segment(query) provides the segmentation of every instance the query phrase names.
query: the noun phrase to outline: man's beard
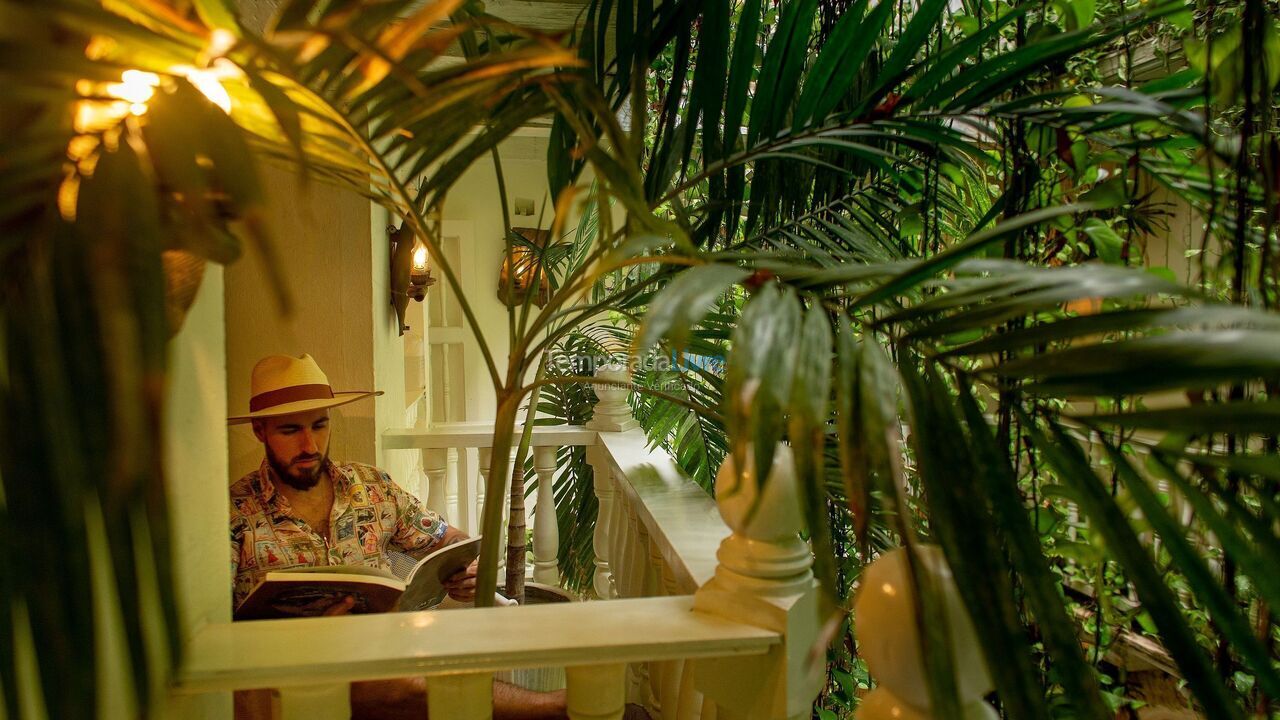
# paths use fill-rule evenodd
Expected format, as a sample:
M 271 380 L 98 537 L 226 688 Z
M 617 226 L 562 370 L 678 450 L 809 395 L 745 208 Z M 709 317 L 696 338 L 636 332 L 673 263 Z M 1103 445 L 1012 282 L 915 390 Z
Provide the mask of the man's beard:
M 307 491 L 314 487 L 319 481 L 327 466 L 328 452 L 323 455 L 299 455 L 288 463 L 282 463 L 268 446 L 266 450 L 267 460 L 278 478 L 293 488 L 300 491 Z M 312 459 L 319 460 L 313 468 L 297 468 L 293 463 Z

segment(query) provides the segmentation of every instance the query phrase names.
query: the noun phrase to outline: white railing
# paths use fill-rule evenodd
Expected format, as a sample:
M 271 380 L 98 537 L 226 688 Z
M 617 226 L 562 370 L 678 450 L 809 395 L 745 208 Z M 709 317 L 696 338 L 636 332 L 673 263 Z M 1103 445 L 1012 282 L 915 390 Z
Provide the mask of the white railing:
M 533 429 L 533 459 L 539 478 L 534 521 L 534 580 L 558 583 L 556 522 L 552 486 L 557 450 L 565 446 L 585 446 L 600 509 L 594 533 L 596 594 L 602 601 L 482 609 L 264 621 L 210 625 L 190 642 L 176 690 L 194 693 L 270 687 L 279 688 L 281 718 L 346 719 L 351 681 L 426 676 L 431 718 L 490 718 L 494 673 L 525 668 L 565 668 L 569 718 L 621 718 L 625 701 L 644 704 L 654 718 L 807 718 L 823 677 L 822 653 L 811 653 L 820 622 L 807 549 L 798 557 L 799 516 L 775 500 L 753 509 L 749 529 L 741 512 L 718 504 L 681 472 L 665 452 L 651 448 L 627 409 L 625 387 L 598 385 L 601 401 L 587 426 L 540 426 Z M 483 496 L 470 497 L 466 482 L 449 482 L 445 459 L 449 450 L 479 449 L 485 473 L 493 435 L 492 423 L 453 423 L 424 428 L 390 430 L 383 434 L 383 449 L 420 450 L 428 481 L 426 505 L 444 514 L 483 507 Z M 610 381 L 608 369 L 597 376 Z

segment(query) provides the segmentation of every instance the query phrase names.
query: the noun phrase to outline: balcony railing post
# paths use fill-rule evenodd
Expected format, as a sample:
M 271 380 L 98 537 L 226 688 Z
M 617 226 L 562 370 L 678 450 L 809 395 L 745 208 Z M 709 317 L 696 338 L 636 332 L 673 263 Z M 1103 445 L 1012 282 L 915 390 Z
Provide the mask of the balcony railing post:
M 628 401 L 630 377 L 625 366 L 618 364 L 607 364 L 596 370 L 594 388 L 599 401 L 595 405 L 592 419 L 586 423 L 586 428 L 606 432 L 621 432 L 633 429 L 639 426 L 633 415 Z
M 593 583 L 596 594 L 601 599 L 618 597 L 618 580 L 616 576 L 620 558 L 619 531 L 623 529 L 619 521 L 625 522 L 625 515 L 617 504 L 623 500 L 615 494 L 611 465 L 608 456 L 599 445 L 587 447 L 587 460 L 593 466 L 594 490 L 598 500 L 598 514 L 593 536 L 595 571 Z M 585 427 L 602 432 L 623 432 L 639 427 L 628 402 L 630 380 L 626 367 L 620 364 L 607 364 L 596 371 L 594 388 L 599 400 L 594 407 L 593 416 Z
M 490 471 L 492 455 L 492 448 L 482 447 L 477 449 L 478 471 L 478 481 L 476 485 L 476 495 L 474 505 L 474 524 L 475 530 L 474 534 L 482 531 L 481 525 L 486 494 L 487 480 Z M 499 552 L 499 560 L 503 560 L 504 552 Z M 499 545 L 501 549 L 506 545 Z
M 450 518 L 446 484 L 448 464 L 447 459 L 448 451 L 444 449 L 422 449 L 421 454 L 423 469 L 428 479 L 428 490 L 426 500 L 427 507 L 443 517 Z
M 825 653 L 813 651 L 821 626 L 816 583 L 811 570 L 812 560 L 808 545 L 799 537 L 804 524 L 790 448 L 779 444 L 768 477 L 760 482 L 754 475 L 752 452 L 747 452 L 746 472 L 738 472 L 732 456 L 726 458 L 717 476 L 716 491 L 718 510 L 733 533 L 720 544 L 716 574 L 695 593 L 695 609 L 781 633 L 784 641 L 766 655 L 696 661 L 697 688 L 732 717 L 753 720 L 810 717 L 812 703 L 823 685 Z
M 488 672 L 432 675 L 427 677 L 428 695 L 428 718 L 448 718 L 452 720 L 491 720 L 492 714 L 493 673 Z
M 571 720 L 621 720 L 625 709 L 624 679 L 626 666 L 622 664 L 602 664 L 604 665 L 566 666 L 567 694 L 567 714 Z
M 533 533 L 534 578 L 536 582 L 552 585 L 559 585 L 558 559 L 559 539 L 553 485 L 556 463 L 557 447 L 539 447 L 534 449 L 534 464 L 538 479 L 537 497 L 535 511 L 535 525 Z
M 600 445 L 586 447 L 587 462 L 593 467 L 593 484 L 598 503 L 597 519 L 593 533 L 593 541 L 595 570 L 593 580 L 593 587 L 598 598 L 605 599 L 616 597 L 611 584 L 611 559 L 612 552 L 609 543 L 611 535 L 611 522 L 613 513 L 614 497 L 611 474 L 612 470 L 606 453 Z
M 338 720 L 350 717 L 350 684 L 345 682 L 332 682 L 324 684 L 284 687 L 280 689 L 280 711 L 279 720 Z

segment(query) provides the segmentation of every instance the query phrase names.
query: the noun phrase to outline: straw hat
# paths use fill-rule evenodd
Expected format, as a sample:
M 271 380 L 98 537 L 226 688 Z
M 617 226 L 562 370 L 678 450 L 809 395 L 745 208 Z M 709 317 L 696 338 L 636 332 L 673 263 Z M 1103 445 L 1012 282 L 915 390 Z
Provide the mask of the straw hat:
M 326 376 L 309 353 L 297 357 L 278 355 L 265 357 L 257 363 L 252 371 L 250 409 L 248 414 L 228 418 L 228 424 L 244 423 L 258 418 L 273 417 L 337 406 L 375 395 L 382 395 L 381 391 L 334 392 Z

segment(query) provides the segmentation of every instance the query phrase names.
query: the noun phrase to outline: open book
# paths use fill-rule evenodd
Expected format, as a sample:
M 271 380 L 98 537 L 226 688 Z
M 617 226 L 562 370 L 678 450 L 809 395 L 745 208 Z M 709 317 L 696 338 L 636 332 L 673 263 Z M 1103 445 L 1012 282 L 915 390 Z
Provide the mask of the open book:
M 481 538 L 478 536 L 445 546 L 416 561 L 398 553 L 400 560 L 393 559 L 392 566 L 403 578 L 388 570 L 366 566 L 316 566 L 268 572 L 234 613 L 237 620 L 316 616 L 346 595 L 354 598 L 352 614 L 418 610 L 431 607 L 442 601 L 445 595 L 444 581 L 470 564 L 478 556 Z

